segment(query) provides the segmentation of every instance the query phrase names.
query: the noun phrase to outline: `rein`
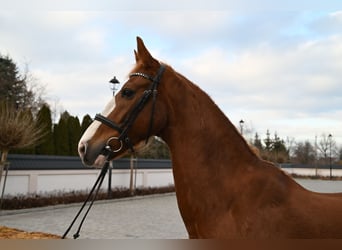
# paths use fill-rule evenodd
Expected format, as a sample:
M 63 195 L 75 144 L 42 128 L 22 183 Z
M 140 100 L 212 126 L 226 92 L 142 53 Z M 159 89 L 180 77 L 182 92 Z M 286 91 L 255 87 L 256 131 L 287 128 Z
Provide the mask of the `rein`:
M 151 97 L 152 95 L 152 106 L 149 125 L 146 136 L 146 140 L 145 142 L 146 144 L 153 128 L 153 120 L 155 111 L 155 107 L 156 99 L 158 91 L 157 89 L 161 79 L 162 75 L 165 70 L 165 65 L 161 64 L 155 77 L 152 77 L 144 73 L 137 72 L 135 73 L 131 73 L 128 77 L 142 77 L 152 82 L 149 88 L 143 92 L 143 94 L 132 110 L 122 124 L 121 126 L 117 124 L 106 117 L 100 114 L 96 114 L 95 120 L 99 121 L 105 125 L 119 132 L 120 133 L 119 137 L 112 137 L 108 139 L 106 146 L 100 154 L 107 154 L 110 147 L 110 154 L 120 151 L 122 149 L 123 143 L 133 153 L 135 152 L 131 140 L 128 135 L 129 131 L 139 114 Z M 120 143 L 120 147 L 116 149 L 111 149 L 109 143 L 112 140 L 118 140 Z
M 80 215 L 82 211 L 85 207 L 89 200 L 91 199 L 90 203 L 87 210 L 86 210 L 80 223 L 77 231 L 73 236 L 74 239 L 76 239 L 80 236 L 80 232 L 84 222 L 99 192 L 101 186 L 106 174 L 109 167 L 109 162 L 107 157 L 105 164 L 102 169 L 87 198 L 84 202 L 82 206 L 74 218 L 70 225 L 65 232 L 62 237 L 62 239 L 64 239 L 72 228 L 74 224 Z M 110 152 L 107 148 L 107 154 Z M 94 190 L 95 192 L 93 196 L 93 194 Z

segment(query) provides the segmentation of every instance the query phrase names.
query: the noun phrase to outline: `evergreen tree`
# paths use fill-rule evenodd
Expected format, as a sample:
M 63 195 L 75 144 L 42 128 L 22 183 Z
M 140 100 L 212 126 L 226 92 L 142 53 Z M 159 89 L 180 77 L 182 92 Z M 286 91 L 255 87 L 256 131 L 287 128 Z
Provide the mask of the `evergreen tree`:
M 263 150 L 263 148 L 261 140 L 259 137 L 258 133 L 255 133 L 255 137 L 253 143 L 253 144 L 257 149 L 262 150 Z
M 271 152 L 272 142 L 272 141 L 270 137 L 270 133 L 268 129 L 267 131 L 266 134 L 266 139 L 264 139 L 265 146 L 265 150 L 269 152 L 270 150 Z
M 273 162 L 282 163 L 288 161 L 289 157 L 289 152 L 286 147 L 285 145 L 285 141 L 283 140 L 275 133 L 274 138 L 275 139 L 271 139 L 269 130 L 267 130 L 266 137 L 263 141 L 264 141 L 265 146 L 261 152 L 261 156 L 262 158 Z M 254 140 L 257 141 L 257 138 Z
M 88 114 L 84 116 L 82 120 L 81 127 L 81 135 L 83 134 L 93 121 L 93 120 L 90 116 L 89 114 Z
M 78 150 L 77 152 L 78 145 L 81 135 L 81 128 L 78 117 L 72 116 L 66 111 L 61 114 L 60 120 L 57 125 L 55 125 L 54 129 L 55 151 L 56 155 L 60 155 L 73 156 L 78 155 Z
M 44 104 L 40 109 L 37 115 L 37 122 L 43 126 L 44 130 L 44 136 L 42 139 L 40 144 L 36 146 L 36 154 L 49 155 L 53 155 L 55 150 L 54 149 L 53 131 L 51 130 L 53 129 L 52 124 L 51 110 L 47 104 Z
M 66 156 L 70 154 L 69 134 L 68 129 L 68 119 L 70 115 L 66 110 L 60 117 L 59 122 L 54 127 L 54 139 L 55 145 L 54 143 L 55 149 L 55 154 L 58 155 L 64 155 Z
M 288 158 L 288 151 L 286 148 L 284 140 L 281 140 L 278 136 L 276 132 L 273 140 L 271 146 L 272 157 L 274 161 L 280 163 L 285 162 Z
M 32 109 L 34 101 L 34 95 L 32 91 L 28 90 L 26 82 L 26 76 L 21 76 L 17 67 L 13 60 L 7 56 L 0 56 L 0 99 L 3 100 L 10 105 L 12 105 L 17 109 Z
M 78 143 L 81 137 L 81 128 L 80 123 L 78 117 L 69 116 L 68 120 L 67 121 L 68 130 L 69 146 L 69 151 L 70 149 L 69 155 L 78 155 Z

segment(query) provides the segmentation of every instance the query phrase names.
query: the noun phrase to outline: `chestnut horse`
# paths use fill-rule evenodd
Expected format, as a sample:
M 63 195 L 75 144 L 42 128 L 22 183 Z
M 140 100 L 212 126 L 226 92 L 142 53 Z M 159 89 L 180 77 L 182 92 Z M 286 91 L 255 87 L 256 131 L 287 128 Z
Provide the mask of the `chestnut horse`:
M 135 54 L 136 64 L 121 90 L 109 103 L 103 112 L 95 117 L 95 121 L 90 125 L 79 142 L 79 154 L 85 165 L 102 166 L 106 157 L 113 159 L 118 158 L 152 135 L 160 136 L 168 145 L 171 152 L 175 187 L 179 209 L 190 238 L 342 238 L 342 195 L 317 193 L 306 190 L 272 163 L 262 160 L 254 153 L 235 127 L 205 92 L 172 68 L 154 59 L 141 40 L 138 36 Z

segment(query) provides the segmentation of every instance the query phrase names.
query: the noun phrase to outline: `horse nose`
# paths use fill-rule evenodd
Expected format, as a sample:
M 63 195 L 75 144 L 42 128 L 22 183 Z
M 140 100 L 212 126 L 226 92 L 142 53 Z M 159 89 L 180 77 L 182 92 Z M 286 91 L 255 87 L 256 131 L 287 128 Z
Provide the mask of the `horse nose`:
M 87 150 L 87 142 L 83 142 L 81 141 L 78 146 L 78 152 L 81 159 L 83 160 Z

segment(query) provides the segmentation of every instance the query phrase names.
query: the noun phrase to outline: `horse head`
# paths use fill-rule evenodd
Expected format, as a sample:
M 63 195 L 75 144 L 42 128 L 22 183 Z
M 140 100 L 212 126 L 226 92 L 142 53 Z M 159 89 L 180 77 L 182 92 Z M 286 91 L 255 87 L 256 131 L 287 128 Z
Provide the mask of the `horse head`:
M 97 114 L 92 124 L 87 128 L 79 142 L 78 149 L 79 154 L 84 164 L 92 166 L 101 167 L 104 163 L 106 158 L 111 159 L 118 158 L 123 155 L 129 150 L 133 151 L 136 146 L 153 135 L 157 135 L 165 126 L 167 120 L 166 113 L 166 107 L 162 100 L 163 91 L 161 91 L 167 72 L 167 67 L 152 57 L 150 53 L 145 46 L 141 38 L 137 37 L 137 50 L 134 51 L 135 55 L 136 64 L 131 72 L 127 81 L 122 87 L 120 91 L 109 102 L 101 114 Z

